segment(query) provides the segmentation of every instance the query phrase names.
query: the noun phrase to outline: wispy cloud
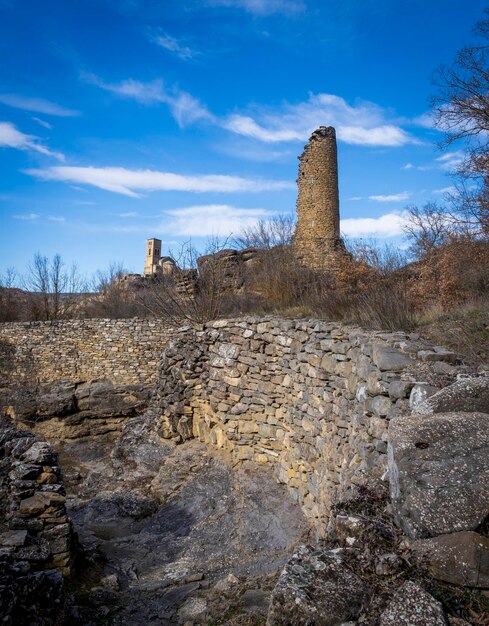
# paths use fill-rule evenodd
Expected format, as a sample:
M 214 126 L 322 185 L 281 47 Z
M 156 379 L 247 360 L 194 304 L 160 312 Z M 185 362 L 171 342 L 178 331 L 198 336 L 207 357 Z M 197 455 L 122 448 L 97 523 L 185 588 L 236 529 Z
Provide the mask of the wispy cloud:
M 204 121 L 246 138 L 266 143 L 295 142 L 305 141 L 318 126 L 326 124 L 335 126 L 338 139 L 348 144 L 370 146 L 397 147 L 412 143 L 420 143 L 417 139 L 406 132 L 391 119 L 386 111 L 374 103 L 365 101 L 352 105 L 342 98 L 332 94 L 310 94 L 307 100 L 296 104 L 285 103 L 275 108 L 255 106 L 251 112 L 235 113 L 219 117 L 211 113 L 205 105 L 196 97 L 176 87 L 167 88 L 161 79 L 145 83 L 131 79 L 116 83 L 107 83 L 92 74 L 84 74 L 83 78 L 88 82 L 122 97 L 130 98 L 147 105 L 161 103 L 167 105 L 179 125 L 184 126 L 199 121 Z
M 414 168 L 414 165 L 411 163 L 406 163 L 405 165 L 400 168 L 404 170 L 409 170 Z
M 13 215 L 12 217 L 17 220 L 28 221 L 33 221 L 39 219 L 41 216 L 39 214 L 31 212 L 31 213 Z
M 310 94 L 308 100 L 295 104 L 285 103 L 274 109 L 257 107 L 254 114 L 233 114 L 222 121 L 222 125 L 232 132 L 265 142 L 302 141 L 308 138 L 311 132 L 321 125 L 331 125 L 336 127 L 338 139 L 349 144 L 372 146 L 400 146 L 410 143 L 417 143 L 416 139 L 394 123 L 389 121 L 387 112 L 373 102 L 361 101 L 354 105 L 349 104 L 344 98 L 331 94 Z
M 342 219 L 340 224 L 341 232 L 345 235 L 352 237 L 389 237 L 398 236 L 403 234 L 403 226 L 407 223 L 407 218 L 404 213 L 397 213 L 391 212 L 376 218 L 350 218 Z
M 161 33 L 151 35 L 150 40 L 160 47 L 173 54 L 185 62 L 193 59 L 200 54 L 199 52 L 193 49 L 176 38 L 164 32 L 159 32 Z
M 162 222 L 162 231 L 177 236 L 198 237 L 213 236 L 227 236 L 238 233 L 247 227 L 253 226 L 259 220 L 271 217 L 272 213 L 262 208 L 239 208 L 228 205 L 200 205 L 164 211 L 171 218 Z
M 15 125 L 9 122 L 0 122 L 0 148 L 4 147 L 28 151 L 32 151 L 64 161 L 64 156 L 62 153 L 53 151 L 48 148 L 40 142 L 39 138 L 35 136 L 23 133 L 17 129 Z
M 434 117 L 431 112 L 426 112 L 421 115 L 417 116 L 416 118 L 412 119 L 412 123 L 415 125 L 431 129 L 436 129 Z
M 257 16 L 265 16 L 277 13 L 285 14 L 289 16 L 296 15 L 303 12 L 306 7 L 305 3 L 301 0 L 206 0 L 206 4 L 210 6 L 219 7 L 238 8 Z
M 175 87 L 167 89 L 162 80 L 156 80 L 149 82 L 142 82 L 131 79 L 125 80 L 118 83 L 109 83 L 105 82 L 95 75 L 83 73 L 82 78 L 87 82 L 119 96 L 133 99 L 145 105 L 151 105 L 161 103 L 166 104 L 179 125 L 182 126 L 194 123 L 199 120 L 213 121 L 213 117 L 204 105 L 194 96 Z
M 32 119 L 32 120 L 36 122 L 43 127 L 49 129 L 47 130 L 52 130 L 53 126 L 53 125 L 37 117 L 33 116 Z
M 83 184 L 132 197 L 137 198 L 141 197 L 141 192 L 164 191 L 183 191 L 199 193 L 204 192 L 251 192 L 280 190 L 295 187 L 291 182 L 221 175 L 182 175 L 173 173 L 150 170 L 134 170 L 112 167 L 84 167 L 59 166 L 42 169 L 29 169 L 26 173 L 43 180 Z
M 135 218 L 140 217 L 140 214 L 141 213 L 132 211 L 133 212 L 126 212 L 120 213 L 119 212 L 118 217 L 125 218 Z
M 368 196 L 368 199 L 373 201 L 380 202 L 400 202 L 408 200 L 411 196 L 411 192 L 402 192 L 396 194 L 378 195 L 374 195 Z
M 450 195 L 454 194 L 458 191 L 457 190 L 455 186 L 449 186 L 442 188 L 433 190 L 432 194 L 439 195 L 446 195 L 446 194 Z
M 0 103 L 11 107 L 27 111 L 62 117 L 70 117 L 80 115 L 80 112 L 75 110 L 69 109 L 57 104 L 41 98 L 31 97 L 27 97 L 17 94 L 0 94 Z
M 462 151 L 452 151 L 454 152 L 449 152 L 435 159 L 441 169 L 449 171 L 454 171 L 464 162 L 465 156 Z
M 66 218 L 63 216 L 53 216 L 51 215 L 47 217 L 48 220 L 52 222 L 56 222 L 61 223 L 66 221 Z

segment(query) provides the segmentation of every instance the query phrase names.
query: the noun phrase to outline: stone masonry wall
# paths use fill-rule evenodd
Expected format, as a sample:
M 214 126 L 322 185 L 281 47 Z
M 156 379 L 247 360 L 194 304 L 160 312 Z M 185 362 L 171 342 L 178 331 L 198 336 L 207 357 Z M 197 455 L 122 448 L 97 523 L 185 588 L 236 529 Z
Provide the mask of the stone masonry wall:
M 172 332 L 163 320 L 134 318 L 121 320 L 95 319 L 48 322 L 11 323 L 0 324 L 0 373 L 8 378 L 33 382 L 49 382 L 62 379 L 76 381 L 100 378 L 123 384 L 154 383 L 159 357 Z
M 410 412 L 410 403 L 422 400 L 456 374 L 455 355 L 439 347 L 431 348 L 415 334 L 370 332 L 333 323 L 298 320 L 244 318 L 236 320 L 221 320 L 207 324 L 201 332 L 189 329 L 179 333 L 169 344 L 160 365 L 154 405 L 160 435 L 177 440 L 197 437 L 202 441 L 231 451 L 237 461 L 249 460 L 269 465 L 323 535 L 326 530 L 332 505 L 368 478 L 381 479 L 387 468 L 387 431 L 390 418 Z
M 308 266 L 319 269 L 328 269 L 338 254 L 345 251 L 340 235 L 340 222 L 336 136 L 334 127 L 320 127 L 311 136 L 299 160 L 297 212 L 298 220 L 293 241 L 296 255 Z
M 30 571 L 55 568 L 67 575 L 70 571 L 72 558 L 71 552 L 72 532 L 65 505 L 65 491 L 62 481 L 56 453 L 46 441 L 26 431 L 21 431 L 2 422 L 0 433 L 0 551 L 15 560 L 26 562 Z

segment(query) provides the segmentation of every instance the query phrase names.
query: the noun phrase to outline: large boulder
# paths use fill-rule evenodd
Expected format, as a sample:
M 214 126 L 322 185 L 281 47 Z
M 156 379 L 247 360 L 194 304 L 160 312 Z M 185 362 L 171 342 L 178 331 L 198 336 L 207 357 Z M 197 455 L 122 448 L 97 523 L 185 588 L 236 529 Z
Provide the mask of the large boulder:
M 396 521 L 410 538 L 423 538 L 466 530 L 475 530 L 489 514 L 489 415 L 481 413 L 447 413 L 430 416 L 403 416 L 391 420 L 388 433 L 389 441 L 388 450 L 391 497 Z
M 415 541 L 412 546 L 413 551 L 420 560 L 427 565 L 430 573 L 436 579 L 457 585 L 484 588 L 489 588 L 489 538 L 471 531 L 463 531 L 433 538 Z
M 365 587 L 360 578 L 347 567 L 339 551 L 322 551 L 309 546 L 300 546 L 285 566 L 272 593 L 267 622 L 267 626 L 307 626 L 313 624 L 317 626 L 338 626 L 357 617 L 366 593 Z
M 444 388 L 417 405 L 413 408 L 413 412 L 418 415 L 431 415 L 435 414 L 455 411 L 459 412 L 476 412 L 489 413 L 489 377 L 483 377 L 474 378 L 466 378 Z
M 407 581 L 397 590 L 389 604 L 382 614 L 379 622 L 380 626 L 447 626 L 447 624 L 441 604 L 425 591 L 416 583 L 412 581 Z

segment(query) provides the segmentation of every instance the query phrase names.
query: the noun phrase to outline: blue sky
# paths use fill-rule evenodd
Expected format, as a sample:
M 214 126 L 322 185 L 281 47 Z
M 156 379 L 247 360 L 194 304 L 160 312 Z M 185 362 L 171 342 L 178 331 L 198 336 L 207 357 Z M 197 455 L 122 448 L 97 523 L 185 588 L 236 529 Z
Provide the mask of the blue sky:
M 0 271 L 11 265 L 22 271 L 36 250 L 49 256 L 59 252 L 68 263 L 74 262 L 87 274 L 121 260 L 130 271 L 142 271 L 146 237 L 157 236 L 163 240 L 163 253 L 190 239 L 203 250 L 207 236 L 236 234 L 257 219 L 295 211 L 297 159 L 311 131 L 319 125 L 335 125 L 338 137 L 342 229 L 345 235 L 400 239 L 404 206 L 440 199 L 451 183 L 449 172 L 460 158 L 456 146 L 443 153 L 436 147 L 441 135 L 431 127 L 428 113 L 432 71 L 442 63 L 450 63 L 456 51 L 471 39 L 471 28 L 482 16 L 485 0 L 250 0 L 0 0 Z

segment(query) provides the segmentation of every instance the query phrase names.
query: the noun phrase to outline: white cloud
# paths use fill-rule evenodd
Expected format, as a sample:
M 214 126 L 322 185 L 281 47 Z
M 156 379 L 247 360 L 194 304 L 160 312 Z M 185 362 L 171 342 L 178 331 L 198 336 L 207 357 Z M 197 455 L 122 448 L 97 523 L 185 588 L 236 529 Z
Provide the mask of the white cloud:
M 66 218 L 62 216 L 48 216 L 47 218 L 48 220 L 53 222 L 57 222 L 61 223 L 66 221 Z
M 411 192 L 401 192 L 401 193 L 385 195 L 372 195 L 367 198 L 372 201 L 381 202 L 400 202 L 408 200 L 411 196 Z
M 218 121 L 223 127 L 234 133 L 264 142 L 303 141 L 320 125 L 331 125 L 336 128 L 338 139 L 349 144 L 372 146 L 400 146 L 410 143 L 417 143 L 417 140 L 398 126 L 389 122 L 386 112 L 374 103 L 363 101 L 351 106 L 341 97 L 331 94 L 310 94 L 308 100 L 295 104 L 285 103 L 274 110 L 258 107 L 253 115 L 245 114 L 233 114 Z
M 434 115 L 430 112 L 425 112 L 425 113 L 413 119 L 412 123 L 418 126 L 431 129 L 436 129 Z
M 132 211 L 133 212 L 126 212 L 120 213 L 119 212 L 118 217 L 125 218 L 133 218 L 140 217 L 140 213 Z
M 52 130 L 53 126 L 49 123 L 37 117 L 33 116 L 32 119 L 32 120 L 37 122 L 41 126 L 50 130 Z
M 29 169 L 27 173 L 43 180 L 76 183 L 94 186 L 105 190 L 136 198 L 141 197 L 140 192 L 163 191 L 183 191 L 199 193 L 204 192 L 251 192 L 280 190 L 295 187 L 291 182 L 248 178 L 223 175 L 196 175 L 192 176 L 151 170 L 135 170 L 113 167 L 85 167 L 57 166 L 44 169 Z
M 223 237 L 238 233 L 244 228 L 255 225 L 257 221 L 272 216 L 271 212 L 261 208 L 239 208 L 228 205 L 201 205 L 169 210 L 164 212 L 171 217 L 169 221 L 164 221 L 161 225 L 161 231 L 177 236 L 198 237 L 217 236 Z
M 193 59 L 198 53 L 190 48 L 190 47 L 183 44 L 176 38 L 165 33 L 162 33 L 151 37 L 151 40 L 157 45 L 175 55 L 182 60 L 187 61 Z
M 36 220 L 40 218 L 40 215 L 36 213 L 30 212 L 32 213 L 13 215 L 13 218 L 18 220 L 27 221 L 31 221 Z
M 412 163 L 406 163 L 405 165 L 401 167 L 401 169 L 406 170 L 414 169 L 412 168 L 414 167 Z
M 456 151 L 452 152 L 449 152 L 435 159 L 441 169 L 449 171 L 454 171 L 463 163 L 465 159 L 465 154 L 461 151 Z
M 143 104 L 148 105 L 162 103 L 167 105 L 176 121 L 181 126 L 191 124 L 199 120 L 213 121 L 213 117 L 204 105 L 194 96 L 175 87 L 167 89 L 162 80 L 156 80 L 146 83 L 130 79 L 117 83 L 106 83 L 93 74 L 82 74 L 84 80 L 101 88 L 122 97 L 131 98 Z
M 0 94 L 0 103 L 14 108 L 49 115 L 63 117 L 69 117 L 81 115 L 79 111 L 69 109 L 57 104 L 41 98 L 31 98 L 16 94 Z
M 254 15 L 264 16 L 276 13 L 281 13 L 287 15 L 294 15 L 302 12 L 306 9 L 305 4 L 302 0 L 205 0 L 209 6 L 220 7 L 225 7 L 242 9 Z
M 84 74 L 84 79 L 105 90 L 123 97 L 128 97 L 147 105 L 159 103 L 166 104 L 179 125 L 183 126 L 199 121 L 204 121 L 221 127 L 232 133 L 262 142 L 269 143 L 305 141 L 314 130 L 325 124 L 335 126 L 339 141 L 354 145 L 396 147 L 420 142 L 389 119 L 387 112 L 373 102 L 361 101 L 354 105 L 350 105 L 341 97 L 331 94 L 310 94 L 308 100 L 296 104 L 284 103 L 279 108 L 254 107 L 253 112 L 235 113 L 221 117 L 214 116 L 201 101 L 190 94 L 175 87 L 167 88 L 160 79 L 145 83 L 130 79 L 117 83 L 106 83 L 94 75 Z
M 23 133 L 16 128 L 15 125 L 9 122 L 0 122 L 0 148 L 4 147 L 37 152 L 47 156 L 53 157 L 64 162 L 64 155 L 58 152 L 52 151 L 41 143 L 39 142 L 39 138 L 35 136 Z
M 449 195 L 456 193 L 457 190 L 455 186 L 449 186 L 442 188 L 433 190 L 432 194 L 440 195 L 451 194 Z
M 342 219 L 340 225 L 342 234 L 352 237 L 389 237 L 398 236 L 403 234 L 403 227 L 407 220 L 406 216 L 402 213 L 396 213 L 392 212 L 376 218 L 350 218 Z

